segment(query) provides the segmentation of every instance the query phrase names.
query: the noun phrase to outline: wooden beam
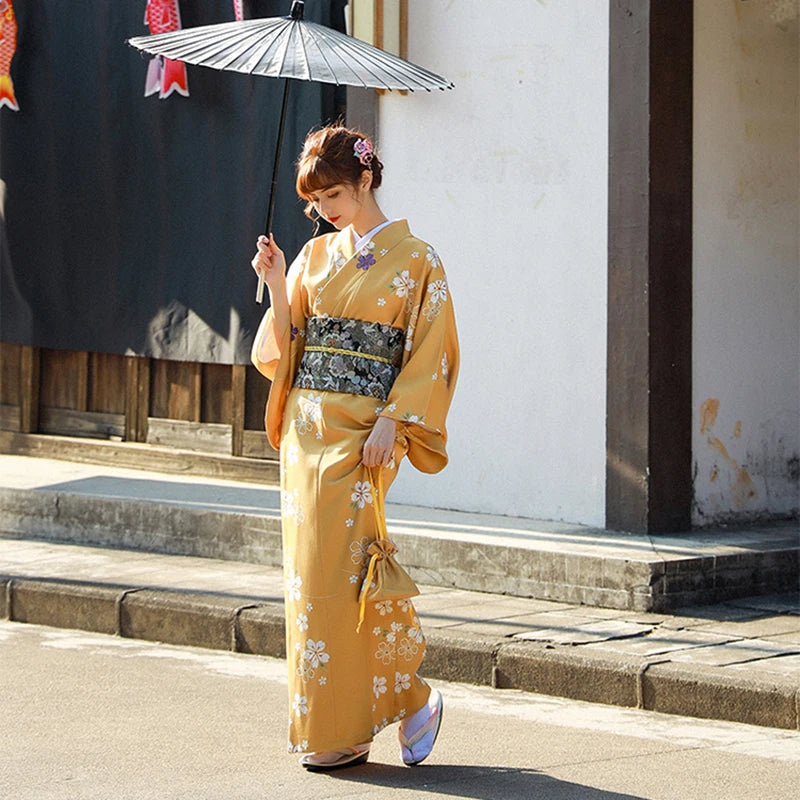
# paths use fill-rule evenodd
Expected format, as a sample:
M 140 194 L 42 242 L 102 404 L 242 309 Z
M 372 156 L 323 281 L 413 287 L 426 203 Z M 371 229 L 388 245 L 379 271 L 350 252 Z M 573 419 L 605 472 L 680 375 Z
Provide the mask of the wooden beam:
M 203 388 L 202 373 L 202 363 L 196 362 L 186 366 L 191 370 L 190 385 L 190 394 L 189 398 L 190 406 L 190 420 L 194 422 L 200 422 L 202 417 L 202 392 Z
M 122 440 L 125 433 L 125 415 L 115 413 L 80 411 L 68 409 L 41 407 L 40 412 L 39 431 L 44 434 L 55 434 L 59 435 Z
M 16 432 L 0 430 L 0 452 L 4 453 L 74 461 L 79 463 L 102 464 L 186 475 L 206 476 L 234 480 L 255 482 L 261 485 L 277 484 L 279 480 L 279 468 L 275 451 L 267 451 L 267 458 L 238 458 L 225 454 L 183 451 L 172 447 L 162 447 L 141 443 L 116 442 L 107 440 L 37 434 L 23 434 Z
M 76 393 L 76 403 L 75 410 L 83 412 L 88 410 L 89 384 L 89 353 L 86 351 L 78 351 L 76 354 L 76 373 L 75 377 Z
M 185 451 L 193 451 L 226 455 L 230 455 L 232 450 L 231 437 L 231 426 L 225 424 L 166 419 L 162 418 L 149 418 L 148 423 L 148 434 L 147 443 L 156 445 L 173 447 Z
M 34 433 L 38 431 L 39 417 L 40 369 L 40 349 L 29 346 L 23 346 L 21 351 L 20 374 L 20 432 L 25 433 Z
M 400 0 L 400 18 L 399 22 L 400 30 L 400 35 L 399 54 L 401 58 L 408 59 L 408 0 Z
M 126 441 L 134 442 L 139 441 L 138 432 L 138 358 L 130 356 L 125 358 L 126 368 L 125 399 L 125 430 L 124 437 Z
M 146 442 L 148 434 L 148 421 L 150 413 L 151 398 L 150 397 L 150 384 L 151 362 L 149 358 L 140 358 L 138 361 L 138 369 L 136 389 L 137 394 L 136 411 L 137 418 L 136 425 L 137 436 L 136 441 L 141 442 Z
M 126 357 L 125 417 L 125 440 L 131 442 L 145 442 L 147 437 L 147 421 L 150 409 L 150 378 L 149 359 L 141 357 Z
M 245 419 L 246 383 L 246 365 L 232 365 L 231 370 L 231 419 L 232 441 L 231 455 L 242 456 L 243 450 Z
M 691 423 L 692 285 L 692 163 L 693 1 L 689 0 L 614 0 L 610 3 L 608 307 L 606 524 L 608 528 L 653 533 L 691 528 L 692 480 Z

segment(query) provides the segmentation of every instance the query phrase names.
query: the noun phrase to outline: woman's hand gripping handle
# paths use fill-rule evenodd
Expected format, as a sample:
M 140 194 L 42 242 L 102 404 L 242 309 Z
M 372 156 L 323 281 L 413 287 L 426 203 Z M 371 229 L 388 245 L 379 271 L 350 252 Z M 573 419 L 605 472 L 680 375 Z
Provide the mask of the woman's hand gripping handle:
M 263 235 L 257 239 L 257 252 L 250 263 L 257 274 L 267 285 L 270 295 L 270 305 L 273 311 L 275 328 L 280 337 L 288 328 L 290 320 L 289 305 L 286 287 L 286 263 L 284 253 L 275 242 L 274 238 L 271 233 L 268 238 Z

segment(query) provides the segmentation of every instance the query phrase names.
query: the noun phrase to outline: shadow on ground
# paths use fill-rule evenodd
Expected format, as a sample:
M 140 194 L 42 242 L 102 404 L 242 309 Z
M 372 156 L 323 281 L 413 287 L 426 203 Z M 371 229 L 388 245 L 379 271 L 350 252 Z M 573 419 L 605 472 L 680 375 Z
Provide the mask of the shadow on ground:
M 328 779 L 372 786 L 407 789 L 439 795 L 478 800 L 519 800 L 523 798 L 547 798 L 551 800 L 642 800 L 632 795 L 616 793 L 558 779 L 528 767 L 510 767 L 443 765 L 421 765 L 415 769 L 377 763 L 369 763 L 361 767 L 330 772 L 325 775 Z

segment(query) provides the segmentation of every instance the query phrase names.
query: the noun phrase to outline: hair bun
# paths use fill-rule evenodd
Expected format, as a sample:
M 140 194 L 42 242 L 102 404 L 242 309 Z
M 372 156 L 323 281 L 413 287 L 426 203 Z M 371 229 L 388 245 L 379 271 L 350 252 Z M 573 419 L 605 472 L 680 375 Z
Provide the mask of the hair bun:
M 357 185 L 365 169 L 372 172 L 372 190 L 379 188 L 382 181 L 383 164 L 376 152 L 372 141 L 368 135 L 361 130 L 348 128 L 342 125 L 331 125 L 312 132 L 307 136 L 297 164 L 296 188 L 299 196 L 308 200 L 313 193 L 337 184 Z

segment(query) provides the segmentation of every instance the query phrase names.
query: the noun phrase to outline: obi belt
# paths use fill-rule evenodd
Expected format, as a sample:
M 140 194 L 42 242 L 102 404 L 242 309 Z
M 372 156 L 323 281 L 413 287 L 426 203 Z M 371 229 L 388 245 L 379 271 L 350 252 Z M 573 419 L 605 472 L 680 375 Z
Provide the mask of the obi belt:
M 370 396 L 385 402 L 400 368 L 404 351 L 405 331 L 375 322 L 367 322 L 348 318 L 312 317 L 307 320 L 305 335 L 305 350 L 294 383 L 295 387 Z

